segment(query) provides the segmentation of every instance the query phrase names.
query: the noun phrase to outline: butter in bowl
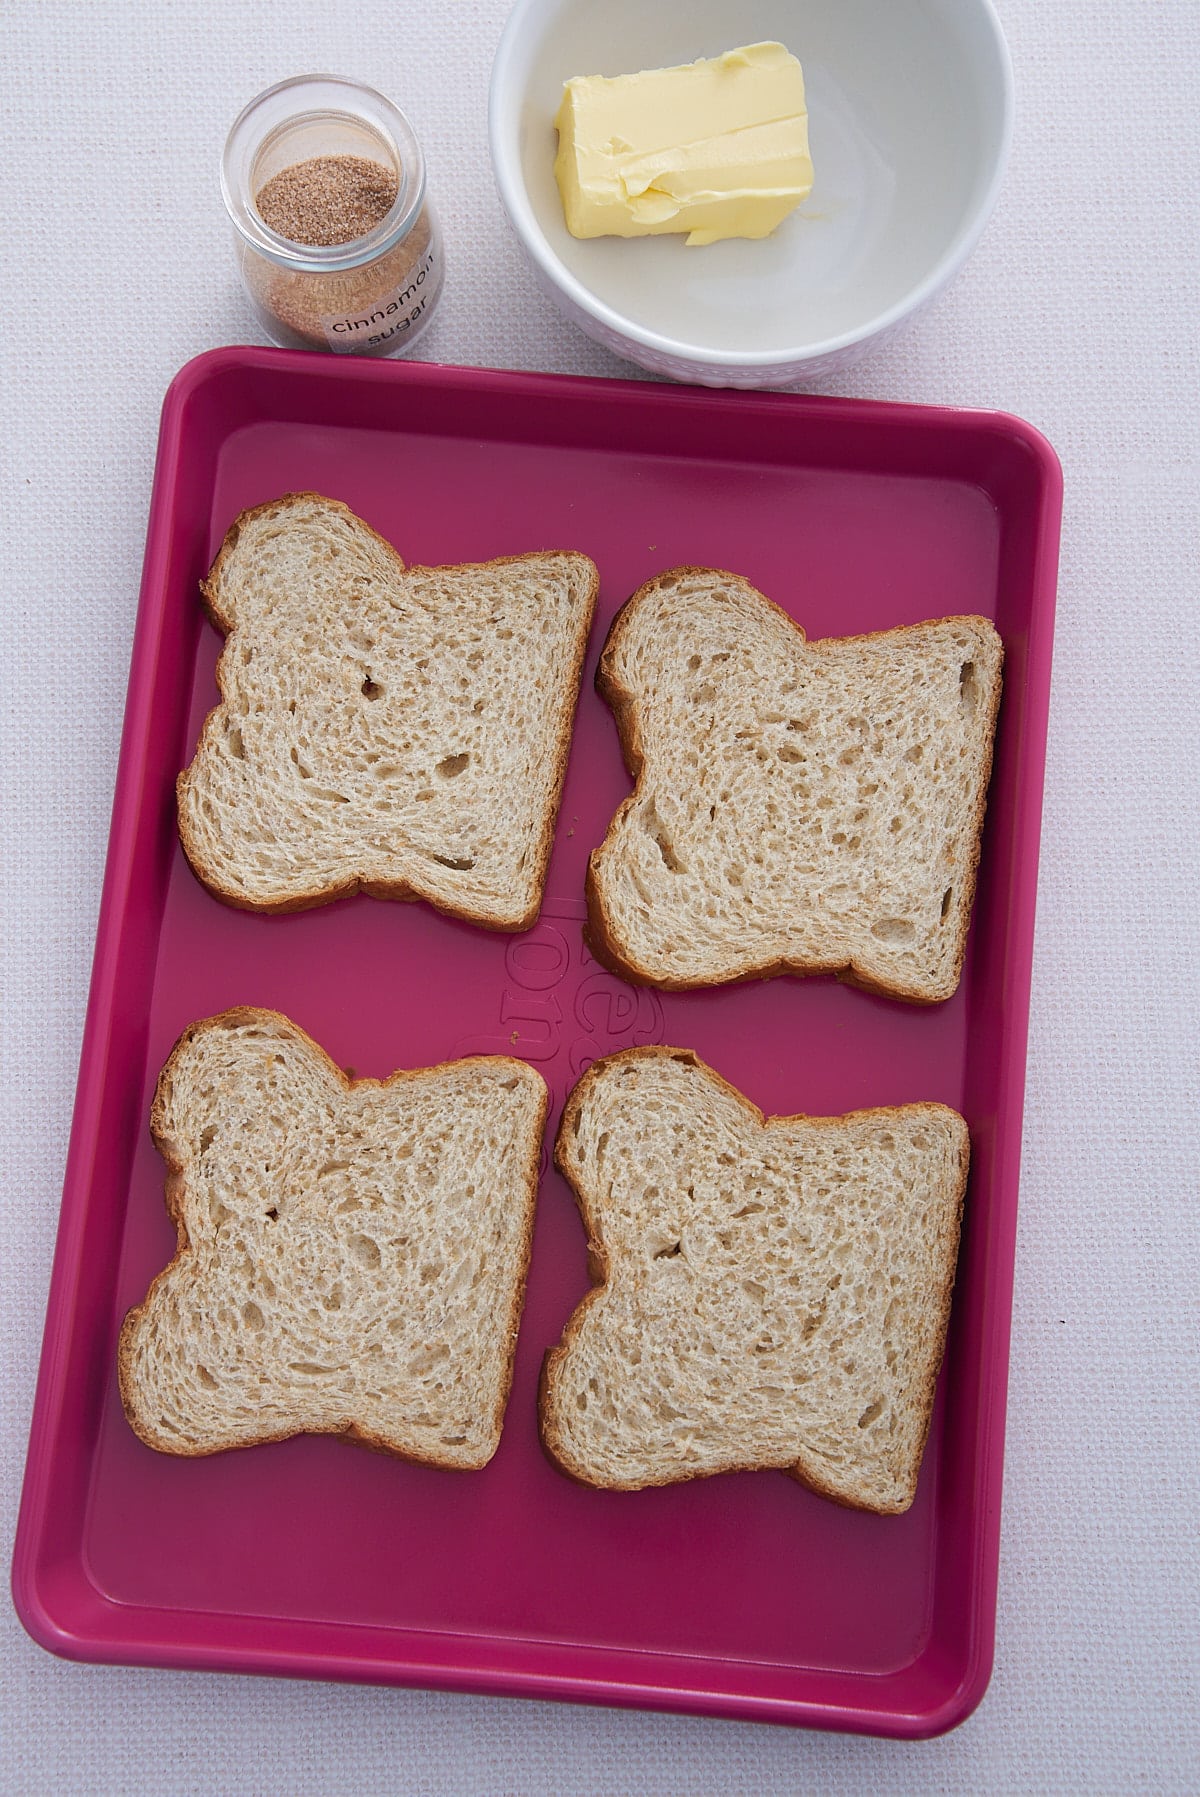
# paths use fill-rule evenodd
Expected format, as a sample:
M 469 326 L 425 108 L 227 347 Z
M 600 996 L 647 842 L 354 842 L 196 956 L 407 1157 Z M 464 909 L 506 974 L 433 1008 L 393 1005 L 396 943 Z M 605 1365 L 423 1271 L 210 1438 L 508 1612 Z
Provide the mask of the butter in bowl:
M 488 135 L 497 189 L 538 285 L 567 317 L 610 350 L 654 373 L 715 386 L 789 387 L 824 378 L 857 361 L 920 311 L 956 274 L 979 239 L 999 191 L 1012 131 L 1012 69 L 992 0 L 961 0 L 932 7 L 920 0 L 752 0 L 604 0 L 516 0 L 493 61 Z
M 559 139 L 555 170 L 568 229 L 577 239 L 684 234 L 687 247 L 701 247 L 731 237 L 758 239 L 768 236 L 810 192 L 813 184 L 803 74 L 799 60 L 778 42 L 761 42 L 679 66 L 615 77 L 579 76 L 568 79 L 555 121 Z

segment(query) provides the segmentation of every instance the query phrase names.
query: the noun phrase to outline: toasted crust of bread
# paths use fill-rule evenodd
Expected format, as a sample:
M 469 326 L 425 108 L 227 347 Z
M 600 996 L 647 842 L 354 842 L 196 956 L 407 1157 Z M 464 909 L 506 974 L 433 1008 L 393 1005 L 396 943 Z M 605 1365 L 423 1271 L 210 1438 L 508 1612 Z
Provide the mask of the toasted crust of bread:
M 969 1135 L 961 1116 L 939 1103 L 881 1107 L 837 1117 L 768 1117 L 689 1050 L 655 1046 L 626 1049 L 595 1063 L 569 1096 L 557 1136 L 555 1162 L 574 1190 L 588 1242 L 590 1290 L 543 1361 L 539 1400 L 543 1449 L 576 1482 L 605 1489 L 634 1490 L 722 1472 L 776 1468 L 839 1505 L 898 1515 L 913 1503 L 944 1348 L 969 1156 Z
M 150 1131 L 166 1164 L 165 1200 L 177 1234 L 176 1253 L 123 1323 L 118 1346 L 118 1384 L 128 1421 L 146 1445 L 172 1455 L 193 1456 L 310 1433 L 335 1434 L 410 1461 L 447 1468 L 480 1467 L 496 1452 L 508 1398 L 531 1244 L 548 1090 L 528 1064 L 508 1057 L 480 1057 L 392 1074 L 387 1080 L 350 1079 L 297 1025 L 273 1010 L 237 1007 L 186 1028 L 159 1075 Z
M 826 973 L 872 992 L 918 1004 L 939 1003 L 955 992 L 961 975 L 975 888 L 1001 682 L 1003 647 L 991 621 L 977 617 L 947 618 L 810 644 L 791 616 L 735 573 L 683 566 L 648 581 L 623 607 L 611 626 L 596 674 L 597 689 L 613 711 L 624 759 L 635 785 L 589 860 L 586 882 L 588 944 L 599 961 L 632 983 L 679 990 L 790 974 Z M 909 679 L 926 689 L 906 701 L 903 689 Z
M 539 913 L 599 578 L 591 560 L 570 551 L 507 557 L 449 568 L 407 568 L 390 545 L 343 504 L 313 493 L 291 493 L 242 513 L 231 526 L 201 590 L 207 613 L 228 639 L 216 672 L 222 702 L 207 717 L 194 758 L 177 780 L 179 836 L 190 865 L 213 894 L 233 907 L 280 914 L 322 905 L 360 891 L 384 900 L 421 901 L 480 927 L 516 932 L 530 927 Z M 301 571 L 297 581 L 269 571 L 286 557 Z M 339 582 L 329 571 L 335 563 L 348 571 Z

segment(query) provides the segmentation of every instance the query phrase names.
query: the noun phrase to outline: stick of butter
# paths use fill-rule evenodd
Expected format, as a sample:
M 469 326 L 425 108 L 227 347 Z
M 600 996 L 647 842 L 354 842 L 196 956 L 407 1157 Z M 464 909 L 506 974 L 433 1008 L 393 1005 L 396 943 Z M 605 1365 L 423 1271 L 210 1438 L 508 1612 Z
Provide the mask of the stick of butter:
M 704 245 L 729 237 L 764 238 L 809 194 L 813 183 L 802 67 L 780 43 L 763 41 L 686 65 L 610 78 L 589 75 L 568 80 L 555 122 L 560 137 L 555 169 L 569 231 L 577 238 L 685 233 L 688 246 Z

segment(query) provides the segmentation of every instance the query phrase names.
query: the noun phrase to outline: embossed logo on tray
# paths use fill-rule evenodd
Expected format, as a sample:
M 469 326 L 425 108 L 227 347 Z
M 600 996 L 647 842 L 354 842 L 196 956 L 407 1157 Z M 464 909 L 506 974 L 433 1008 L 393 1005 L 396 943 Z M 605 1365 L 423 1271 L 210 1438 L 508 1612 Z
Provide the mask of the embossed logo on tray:
M 459 1054 L 514 1054 L 536 1065 L 549 1081 L 558 1071 L 572 1084 L 596 1059 L 624 1047 L 663 1041 L 664 1019 L 660 998 L 651 990 L 631 987 L 601 966 L 588 951 L 581 932 L 587 910 L 581 900 L 547 899 L 538 922 L 529 932 L 509 940 L 504 958 L 505 980 L 496 999 L 493 1026 L 457 1044 Z

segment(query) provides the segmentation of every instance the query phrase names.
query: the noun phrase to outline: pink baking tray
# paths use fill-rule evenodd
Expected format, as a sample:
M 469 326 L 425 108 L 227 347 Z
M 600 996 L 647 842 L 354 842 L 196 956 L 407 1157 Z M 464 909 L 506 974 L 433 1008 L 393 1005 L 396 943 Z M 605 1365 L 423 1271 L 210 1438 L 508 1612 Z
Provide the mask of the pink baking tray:
M 185 366 L 165 402 L 89 1008 L 15 1556 L 14 1597 L 25 1627 L 45 1647 L 74 1658 L 533 1695 L 909 1736 L 945 1731 L 971 1711 L 987 1686 L 993 1646 L 1005 1399 L 1027 1018 L 1061 486 L 1055 455 L 1032 428 L 1005 415 L 389 363 L 354 363 L 283 351 L 227 348 Z M 583 1236 L 567 1186 L 545 1171 L 511 1401 L 500 1450 L 485 1471 L 462 1474 L 414 1467 L 317 1437 L 190 1461 L 157 1456 L 132 1436 L 118 1404 L 113 1352 L 121 1318 L 174 1248 L 146 1118 L 157 1069 L 188 1021 L 245 1002 L 285 1010 L 343 1064 L 369 1076 L 491 1048 L 526 1056 L 550 1081 L 549 1142 L 565 1092 L 593 1057 L 637 1041 L 691 1046 L 768 1112 L 824 1112 L 924 1098 L 950 1102 L 968 1117 L 975 1150 L 947 1356 L 915 1507 L 898 1520 L 840 1510 L 775 1473 L 739 1474 L 638 1494 L 593 1493 L 568 1482 L 541 1456 L 534 1418 L 539 1363 L 587 1286 Z M 969 610 L 993 616 L 1007 644 L 1006 684 L 973 930 L 962 989 L 944 1006 L 917 1010 L 819 979 L 662 996 L 628 987 L 589 959 L 581 938 L 584 862 L 627 787 L 612 720 L 590 683 L 609 618 L 641 581 L 680 562 L 739 570 L 819 637 Z M 341 497 L 417 564 L 467 561 L 550 547 L 586 550 L 601 568 L 601 594 L 541 921 L 524 937 L 493 936 L 414 906 L 353 899 L 295 917 L 261 918 L 223 908 L 194 881 L 177 847 L 172 786 L 214 698 L 218 635 L 203 618 L 196 587 L 235 512 L 294 488 Z

